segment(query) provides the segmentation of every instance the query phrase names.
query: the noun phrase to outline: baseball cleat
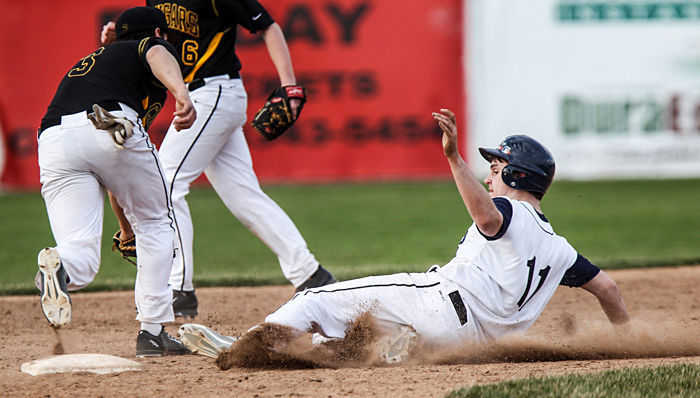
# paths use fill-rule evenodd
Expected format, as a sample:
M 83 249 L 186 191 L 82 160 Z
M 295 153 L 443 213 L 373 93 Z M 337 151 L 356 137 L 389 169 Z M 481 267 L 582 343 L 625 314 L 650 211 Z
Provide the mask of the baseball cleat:
M 193 353 L 202 355 L 216 359 L 220 353 L 228 349 L 238 338 L 230 336 L 224 336 L 202 325 L 189 323 L 181 325 L 178 331 L 178 336 L 184 345 Z
M 190 350 L 178 340 L 168 334 L 163 326 L 159 335 L 156 336 L 145 330 L 140 330 L 137 338 L 136 355 L 137 358 L 150 357 L 157 357 L 165 355 L 179 355 L 190 354 Z
M 396 332 L 383 337 L 378 342 L 380 360 L 389 364 L 395 364 L 400 363 L 409 358 L 411 351 L 415 345 L 418 337 L 413 328 L 403 325 L 398 328 Z
M 301 285 L 295 289 L 297 293 L 311 288 L 323 286 L 331 284 L 338 282 L 338 280 L 327 270 L 320 265 L 319 265 L 318 269 Z
M 336 338 L 332 338 L 326 337 L 322 335 L 319 333 L 314 333 L 313 332 L 311 341 L 313 346 L 318 346 L 334 341 L 338 341 L 342 339 Z
M 54 248 L 45 248 L 39 252 L 37 261 L 40 275 L 41 304 L 42 310 L 47 320 L 53 327 L 58 328 L 65 326 L 70 323 L 72 310 L 72 303 L 67 288 L 67 275 L 61 263 L 58 251 Z
M 173 309 L 175 317 L 183 317 L 187 320 L 193 320 L 198 313 L 197 309 L 198 305 L 198 301 L 194 291 L 187 291 L 173 290 Z

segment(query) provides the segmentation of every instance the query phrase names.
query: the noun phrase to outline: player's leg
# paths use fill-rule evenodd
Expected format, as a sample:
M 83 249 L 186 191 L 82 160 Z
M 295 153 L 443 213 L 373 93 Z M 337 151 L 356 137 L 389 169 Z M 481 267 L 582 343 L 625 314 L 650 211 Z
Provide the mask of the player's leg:
M 137 258 L 137 271 L 135 285 L 135 301 L 139 320 L 141 325 L 137 339 L 136 356 L 157 356 L 165 354 L 188 354 L 186 347 L 166 333 L 163 324 L 174 321 L 172 306 L 172 291 L 168 283 L 173 254 L 173 238 L 174 234 L 172 214 L 166 180 L 160 164 L 157 151 L 140 124 L 134 111 L 126 108 L 123 112 L 114 112 L 113 115 L 127 117 L 135 123 L 134 134 L 124 144 L 124 149 L 116 149 L 110 142 L 111 150 L 101 154 L 100 158 L 91 159 L 90 166 L 99 176 L 105 187 L 112 192 L 118 204 L 124 209 L 124 213 L 136 234 Z
M 69 276 L 68 290 L 75 290 L 85 287 L 93 280 L 99 269 L 100 263 L 100 246 L 102 231 L 104 191 L 96 177 L 85 168 L 80 153 L 72 143 L 81 138 L 79 132 L 74 129 L 56 127 L 45 131 L 41 136 L 39 142 L 39 162 L 42 187 L 41 192 L 46 204 L 50 224 L 63 267 Z
M 136 235 L 137 257 L 136 300 L 139 320 L 145 323 L 159 324 L 174 321 L 171 303 L 172 295 L 168 282 L 172 262 L 174 229 L 165 176 L 160 166 L 157 151 L 144 132 L 139 128 L 134 130 L 134 135 L 125 144 L 125 149 L 116 151 L 112 160 L 99 167 L 100 176 L 104 184 L 113 194 L 118 203 L 122 208 Z
M 337 338 L 344 337 L 348 326 L 363 313 L 368 312 L 382 325 L 410 325 L 418 331 L 442 323 L 437 320 L 436 313 L 441 311 L 437 307 L 443 307 L 440 291 L 441 283 L 437 275 L 400 273 L 391 275 L 375 276 L 340 282 L 332 285 L 311 289 L 298 293 L 284 305 L 266 318 L 266 322 L 280 324 L 304 331 L 321 333 L 324 337 Z
M 239 128 L 229 139 L 205 171 L 210 182 L 227 207 L 248 229 L 265 243 L 278 257 L 283 274 L 295 287 L 299 287 L 319 269 L 319 263 L 308 248 L 306 242 L 293 222 L 280 206 L 271 199 L 261 188 L 253 168 L 250 152 L 243 131 Z M 327 277 L 320 286 L 336 281 L 326 270 Z
M 50 223 L 56 244 L 56 248 L 60 255 L 64 267 L 70 278 L 68 285 L 69 290 L 75 290 L 85 287 L 93 280 L 99 270 L 100 262 L 100 246 L 102 230 L 104 192 L 99 183 L 93 176 L 87 173 L 74 173 L 74 175 L 56 179 L 52 178 L 43 179 L 42 194 L 45 200 Z
M 393 275 L 375 276 L 341 282 L 300 292 L 276 311 L 266 317 L 264 322 L 289 328 L 290 334 L 274 334 L 281 339 L 295 336 L 296 331 L 319 333 L 326 338 L 337 339 L 345 337 L 349 326 L 364 313 L 371 313 L 381 337 L 377 344 L 386 343 L 383 360 L 391 363 L 402 360 L 409 354 L 409 344 L 422 334 L 430 338 L 449 323 L 458 324 L 457 316 L 446 311 L 449 306 L 445 301 L 447 295 L 444 283 L 436 273 L 414 274 L 403 273 Z M 180 329 L 180 335 L 187 339 L 192 351 L 206 355 L 219 353 L 237 341 L 242 345 L 251 340 L 230 338 L 223 344 L 208 336 L 212 330 L 201 325 L 187 324 Z M 248 331 L 268 330 L 258 325 Z
M 217 84 L 208 84 L 190 93 L 198 116 L 194 124 L 190 129 L 177 131 L 171 126 L 159 150 L 161 160 L 171 192 L 175 220 L 176 232 L 175 240 L 176 252 L 170 279 L 170 283 L 175 291 L 194 291 L 192 282 L 193 270 L 193 230 L 191 217 L 186 198 L 191 184 L 204 170 L 230 135 L 245 119 L 245 108 L 239 116 L 232 113 L 233 94 L 227 90 L 230 83 L 226 80 Z M 193 310 L 196 315 L 196 298 Z
M 476 340 L 476 327 L 473 321 L 466 324 L 460 312 L 465 308 L 456 301 L 456 286 L 435 273 L 405 273 L 391 275 L 368 277 L 334 284 L 301 292 L 265 320 L 269 323 L 282 325 L 307 332 L 319 333 L 325 337 L 333 339 L 345 337 L 348 328 L 362 313 L 369 312 L 375 321 L 378 339 L 375 343 L 379 359 L 391 363 L 401 362 L 411 355 L 412 347 L 419 341 L 423 344 L 447 346 L 468 340 Z
M 81 123 L 74 123 L 80 126 L 69 128 L 56 127 L 44 131 L 39 140 L 39 162 L 43 196 L 56 246 L 43 249 L 39 252 L 38 259 L 39 270 L 36 280 L 37 286 L 41 291 L 41 306 L 46 318 L 53 326 L 60 327 L 69 323 L 72 316 L 72 305 L 68 291 L 82 288 L 92 281 L 99 269 L 102 226 L 104 192 L 96 178 L 86 169 L 80 153 L 74 144 L 80 137 Z

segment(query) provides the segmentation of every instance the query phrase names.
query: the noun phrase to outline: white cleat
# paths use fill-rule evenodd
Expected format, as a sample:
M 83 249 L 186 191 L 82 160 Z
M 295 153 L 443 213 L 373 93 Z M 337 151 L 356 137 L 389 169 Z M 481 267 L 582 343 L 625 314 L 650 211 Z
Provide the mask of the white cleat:
M 61 263 L 58 251 L 54 248 L 45 248 L 40 251 L 37 260 L 40 274 L 41 304 L 42 310 L 49 323 L 55 328 L 59 328 L 70 323 L 72 310 L 71 300 L 67 288 L 67 275 Z
M 313 333 L 312 336 L 312 345 L 317 346 L 331 342 L 340 340 L 342 339 L 337 338 L 333 338 L 325 337 L 319 333 Z
M 379 350 L 379 355 L 381 360 L 389 364 L 395 364 L 400 363 L 409 358 L 412 349 L 415 345 L 417 341 L 417 335 L 413 328 L 403 325 L 398 328 L 395 332 L 381 338 L 377 343 Z
M 217 358 L 220 353 L 230 348 L 233 343 L 239 339 L 236 337 L 222 335 L 205 326 L 192 323 L 187 323 L 180 326 L 178 332 L 178 336 L 180 340 L 191 352 L 213 358 Z

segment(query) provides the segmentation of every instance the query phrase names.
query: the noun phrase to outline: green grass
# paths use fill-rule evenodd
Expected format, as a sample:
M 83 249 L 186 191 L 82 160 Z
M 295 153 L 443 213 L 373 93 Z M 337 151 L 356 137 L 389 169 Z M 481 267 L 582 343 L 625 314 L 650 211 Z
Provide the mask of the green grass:
M 291 216 L 318 260 L 341 279 L 401 271 L 423 271 L 433 264 L 443 264 L 451 259 L 462 236 L 471 221 L 452 181 L 430 182 L 284 186 L 269 186 L 264 189 Z M 700 219 L 696 204 L 700 202 L 700 179 L 664 181 L 556 182 L 543 202 L 543 209 L 559 234 L 564 235 L 583 254 L 603 268 L 636 267 L 700 263 Z M 188 197 L 195 224 L 195 282 L 197 286 L 285 283 L 275 256 L 229 213 L 215 193 L 210 188 L 195 188 Z M 0 194 L 0 262 L 4 276 L 0 281 L 0 294 L 34 292 L 33 279 L 36 272 L 36 255 L 40 248 L 54 245 L 42 197 L 38 193 Z M 118 226 L 106 204 L 101 270 L 89 290 L 132 288 L 135 268 L 110 251 L 111 237 Z
M 658 367 L 634 368 L 629 368 L 603 372 L 590 375 L 570 375 L 559 377 L 534 377 L 504 382 L 497 384 L 475 386 L 454 391 L 445 396 L 449 398 L 463 398 L 478 397 L 482 398 L 555 397 L 571 397 L 584 398 L 588 397 L 627 398 L 700 397 L 700 365 L 694 364 L 678 364 Z

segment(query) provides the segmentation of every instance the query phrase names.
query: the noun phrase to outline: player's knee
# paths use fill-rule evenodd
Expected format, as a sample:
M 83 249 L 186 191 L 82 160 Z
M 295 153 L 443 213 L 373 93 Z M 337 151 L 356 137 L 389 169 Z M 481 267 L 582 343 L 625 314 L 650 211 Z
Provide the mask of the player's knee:
M 92 282 L 99 271 L 101 258 L 99 245 L 78 245 L 62 244 L 57 246 L 62 263 L 69 279 L 68 287 L 71 291 L 83 288 Z
M 313 322 L 312 315 L 314 313 L 308 305 L 308 300 L 305 300 L 301 295 L 296 295 L 294 298 L 281 307 L 276 311 L 265 318 L 265 322 L 287 326 L 306 332 L 311 331 Z

